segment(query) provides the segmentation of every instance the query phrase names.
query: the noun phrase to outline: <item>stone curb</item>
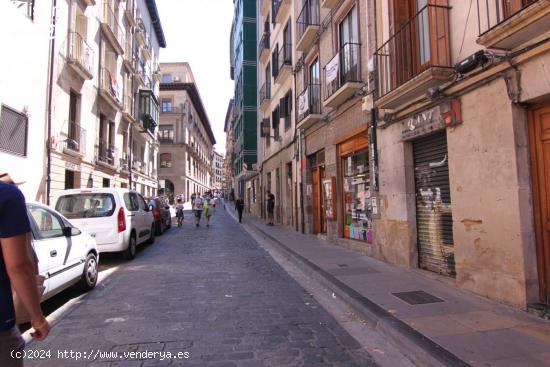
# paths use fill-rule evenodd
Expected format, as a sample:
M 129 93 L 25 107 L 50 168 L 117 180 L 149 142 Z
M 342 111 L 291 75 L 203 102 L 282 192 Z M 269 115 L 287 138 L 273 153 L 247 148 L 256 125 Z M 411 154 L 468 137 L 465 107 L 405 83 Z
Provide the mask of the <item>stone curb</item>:
M 434 366 L 465 367 L 470 365 L 440 345 L 428 338 L 350 287 L 332 275 L 279 241 L 252 222 L 246 222 L 243 227 L 250 232 L 249 226 L 274 243 L 282 253 L 302 270 L 336 294 L 358 313 L 375 326 L 377 330 L 392 339 L 397 345 L 405 350 L 414 363 L 420 366 Z M 232 210 L 226 210 L 235 220 L 236 218 Z

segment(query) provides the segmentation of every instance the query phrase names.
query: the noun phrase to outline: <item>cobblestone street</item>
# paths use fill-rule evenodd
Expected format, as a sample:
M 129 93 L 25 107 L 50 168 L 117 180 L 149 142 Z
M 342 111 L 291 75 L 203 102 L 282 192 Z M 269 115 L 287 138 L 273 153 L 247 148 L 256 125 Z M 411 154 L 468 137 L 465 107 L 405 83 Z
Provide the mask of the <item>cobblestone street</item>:
M 140 366 L 162 365 L 207 366 L 364 366 L 375 365 L 372 359 L 350 335 L 305 291 L 223 210 L 218 210 L 210 228 L 191 226 L 191 216 L 187 213 L 183 228 L 173 228 L 139 253 L 134 261 L 121 264 L 120 268 L 89 294 L 59 322 L 45 343 L 30 343 L 27 349 L 51 351 L 51 359 L 25 361 L 27 366 L 92 365 Z M 132 351 L 189 353 L 189 358 L 160 360 L 159 355 L 155 358 L 125 358 L 122 353 Z M 81 352 L 79 361 L 74 358 L 58 359 L 58 351 Z M 105 355 L 117 351 L 118 355 Z

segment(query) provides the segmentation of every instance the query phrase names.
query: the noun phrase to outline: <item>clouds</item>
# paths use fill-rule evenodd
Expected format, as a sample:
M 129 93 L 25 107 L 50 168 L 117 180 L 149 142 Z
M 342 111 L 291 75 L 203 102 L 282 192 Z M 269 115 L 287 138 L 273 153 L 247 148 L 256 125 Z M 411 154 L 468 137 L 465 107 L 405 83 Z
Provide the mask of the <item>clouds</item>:
M 225 152 L 225 135 L 223 131 L 225 115 L 229 101 L 233 94 L 234 84 L 230 77 L 230 64 L 229 43 L 233 10 L 233 0 L 157 0 L 157 5 L 167 44 L 167 48 L 161 49 L 160 56 L 161 62 L 180 62 L 187 61 L 191 66 L 217 142 L 216 151 Z

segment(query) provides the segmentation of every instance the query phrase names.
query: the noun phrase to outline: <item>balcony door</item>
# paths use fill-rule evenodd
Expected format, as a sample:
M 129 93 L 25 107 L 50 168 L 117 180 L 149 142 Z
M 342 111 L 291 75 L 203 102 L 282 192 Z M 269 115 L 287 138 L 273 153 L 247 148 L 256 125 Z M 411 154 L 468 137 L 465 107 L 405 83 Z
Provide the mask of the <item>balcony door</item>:
M 320 68 L 319 59 L 317 58 L 314 62 L 309 65 L 308 76 L 309 99 L 310 107 L 309 105 L 310 113 L 319 114 L 320 112 Z
M 340 74 L 341 82 L 352 81 L 357 81 L 359 76 L 358 74 L 359 60 L 359 44 L 357 7 L 354 6 L 339 25 L 340 66 Z

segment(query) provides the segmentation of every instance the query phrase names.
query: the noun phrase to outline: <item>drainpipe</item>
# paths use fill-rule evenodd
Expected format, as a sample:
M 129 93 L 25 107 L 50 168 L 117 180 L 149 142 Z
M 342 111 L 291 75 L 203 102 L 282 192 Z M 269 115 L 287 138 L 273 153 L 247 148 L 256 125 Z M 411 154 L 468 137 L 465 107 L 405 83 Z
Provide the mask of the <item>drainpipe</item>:
M 51 19 L 51 30 L 49 51 L 48 80 L 47 114 L 47 162 L 46 185 L 46 203 L 49 207 L 50 203 L 51 181 L 51 159 L 52 117 L 52 101 L 53 79 L 54 58 L 55 48 L 56 15 L 56 10 L 57 0 L 53 0 L 52 4 Z

